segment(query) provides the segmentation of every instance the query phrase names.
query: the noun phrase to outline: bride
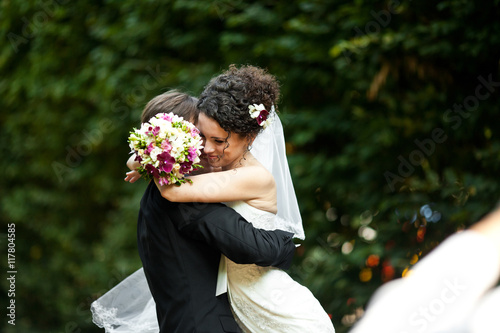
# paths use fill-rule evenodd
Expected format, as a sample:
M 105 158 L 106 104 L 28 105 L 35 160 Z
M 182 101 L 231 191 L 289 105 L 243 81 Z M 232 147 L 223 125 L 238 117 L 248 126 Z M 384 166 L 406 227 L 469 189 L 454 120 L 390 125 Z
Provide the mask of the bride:
M 238 68 L 231 66 L 228 71 L 212 79 L 200 96 L 198 105 L 199 111 L 198 127 L 204 140 L 204 156 L 212 168 L 220 168 L 220 172 L 192 176 L 193 184 L 180 186 L 158 186 L 164 198 L 176 202 L 225 202 L 256 227 L 269 230 L 280 229 L 293 232 L 300 238 L 304 238 L 302 225 L 285 155 L 283 131 L 273 106 L 279 96 L 279 88 L 275 78 L 260 68 L 249 66 Z M 236 321 L 245 332 L 335 332 L 329 317 L 310 291 L 295 281 L 285 272 L 277 268 L 237 264 L 223 257 L 219 271 L 218 293 L 227 292 Z

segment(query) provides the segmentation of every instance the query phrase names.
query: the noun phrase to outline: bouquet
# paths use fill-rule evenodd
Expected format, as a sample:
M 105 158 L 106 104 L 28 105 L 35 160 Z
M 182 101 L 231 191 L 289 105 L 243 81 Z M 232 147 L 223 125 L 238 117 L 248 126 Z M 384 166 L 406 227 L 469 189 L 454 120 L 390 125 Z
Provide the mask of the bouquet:
M 142 177 L 148 180 L 155 178 L 159 180 L 160 185 L 174 184 L 180 185 L 186 182 L 193 182 L 184 176 L 195 170 L 203 167 L 199 164 L 202 145 L 202 140 L 198 130 L 194 125 L 180 117 L 171 113 L 160 113 L 145 123 L 141 124 L 140 129 L 134 128 L 128 139 L 129 146 L 136 155 L 135 160 L 141 164 L 138 170 Z

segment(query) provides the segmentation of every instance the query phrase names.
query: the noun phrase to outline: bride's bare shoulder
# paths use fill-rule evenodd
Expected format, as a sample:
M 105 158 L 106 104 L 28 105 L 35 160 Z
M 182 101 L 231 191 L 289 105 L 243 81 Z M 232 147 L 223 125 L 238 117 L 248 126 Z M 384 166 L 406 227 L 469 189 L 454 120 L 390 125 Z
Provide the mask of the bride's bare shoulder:
M 246 166 L 239 169 L 241 171 L 244 177 L 248 179 L 248 181 L 253 182 L 257 185 L 269 187 L 270 186 L 275 187 L 275 181 L 273 175 L 265 168 L 261 165 L 254 165 L 250 166 Z
M 276 195 L 276 184 L 273 176 L 267 169 L 262 166 L 249 166 L 241 170 L 245 177 L 248 185 L 248 192 L 254 193 L 254 195 L 246 201 L 249 205 L 261 210 L 276 214 L 277 210 Z

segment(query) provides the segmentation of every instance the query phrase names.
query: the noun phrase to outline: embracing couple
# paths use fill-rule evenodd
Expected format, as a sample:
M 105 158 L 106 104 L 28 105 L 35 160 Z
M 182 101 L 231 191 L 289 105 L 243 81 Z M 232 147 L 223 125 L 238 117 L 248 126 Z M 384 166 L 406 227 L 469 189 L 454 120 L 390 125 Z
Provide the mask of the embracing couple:
M 150 101 L 143 112 L 141 122 L 146 122 L 157 114 L 172 112 L 194 123 L 202 135 L 204 148 L 202 159 L 206 166 L 200 174 L 189 176 L 193 183 L 180 186 L 159 184 L 156 180 L 150 182 L 141 201 L 138 223 L 138 246 L 143 268 L 133 274 L 92 304 L 93 321 L 108 332 L 208 332 L 316 332 L 335 332 L 329 317 L 310 291 L 293 280 L 284 270 L 290 267 L 295 248 L 292 238 L 304 238 L 303 228 L 285 154 L 283 130 L 274 109 L 279 95 L 279 87 L 275 78 L 264 70 L 253 66 L 232 67 L 210 81 L 198 99 L 175 91 L 164 93 Z M 132 170 L 125 179 L 133 183 L 139 176 L 135 169 L 139 165 L 131 158 L 127 164 Z

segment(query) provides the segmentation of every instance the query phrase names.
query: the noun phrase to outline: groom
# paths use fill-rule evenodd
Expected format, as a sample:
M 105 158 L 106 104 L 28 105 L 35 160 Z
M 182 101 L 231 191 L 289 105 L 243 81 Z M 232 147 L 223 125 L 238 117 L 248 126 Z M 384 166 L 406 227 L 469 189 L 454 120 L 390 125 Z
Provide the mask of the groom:
M 161 333 L 206 333 L 241 332 L 232 315 L 226 294 L 215 297 L 218 269 L 221 253 L 238 264 L 256 264 L 262 266 L 273 266 L 284 269 L 290 268 L 295 246 L 292 240 L 293 234 L 282 230 L 268 231 L 255 228 L 232 209 L 222 204 L 180 203 L 173 203 L 164 199 L 152 180 L 147 188 L 141 201 L 138 223 L 138 242 L 139 252 L 151 292 L 156 303 L 158 321 Z

